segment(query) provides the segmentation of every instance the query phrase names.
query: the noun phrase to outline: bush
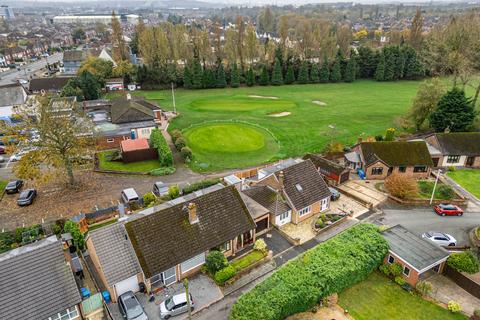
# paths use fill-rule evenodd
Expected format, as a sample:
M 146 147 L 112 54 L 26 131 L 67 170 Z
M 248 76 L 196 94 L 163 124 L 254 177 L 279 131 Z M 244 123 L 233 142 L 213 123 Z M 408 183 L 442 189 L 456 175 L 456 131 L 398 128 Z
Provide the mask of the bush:
M 176 185 L 171 185 L 170 187 L 169 185 L 168 193 L 170 197 L 170 199 L 174 199 L 178 197 L 179 197 L 180 193 L 179 187 Z
M 265 254 L 266 252 L 267 254 L 267 245 L 263 239 L 257 239 L 254 244 L 254 250 L 256 250 L 261 252 Z
M 169 167 L 173 166 L 173 156 L 171 151 L 163 135 L 159 129 L 156 128 L 151 131 L 150 139 L 149 141 L 151 147 L 157 149 L 159 161 L 163 167 Z
M 474 316 L 479 317 L 480 317 L 480 309 L 475 309 L 474 312 Z
M 384 141 L 384 137 L 381 135 L 376 135 L 375 137 L 375 141 L 380 142 L 380 141 Z
M 183 136 L 180 130 L 179 129 L 175 129 L 170 133 L 171 139 L 172 137 L 172 141 L 175 145 L 176 140 L 179 138 L 183 138 Z
M 394 277 L 396 277 L 402 274 L 403 269 L 401 265 L 398 263 L 393 263 L 389 265 L 389 270 L 390 274 Z
M 185 161 L 189 161 L 191 160 L 193 155 L 192 150 L 188 147 L 184 146 L 186 147 L 181 148 L 180 152 L 182 157 Z
M 308 310 L 318 303 L 322 298 L 341 291 L 366 278 L 372 271 L 378 267 L 388 250 L 388 244 L 379 232 L 376 226 L 369 224 L 359 224 L 309 250 L 283 266 L 252 290 L 241 296 L 233 306 L 230 316 L 230 320 L 278 320 L 286 318 L 290 315 Z
M 228 262 L 226 258 L 222 252 L 215 250 L 209 252 L 206 258 L 206 262 L 205 264 L 208 271 L 213 275 L 217 273 L 220 270 L 228 266 Z
M 143 195 L 143 202 L 145 207 L 150 207 L 150 204 L 154 204 L 156 199 L 155 195 L 151 192 L 149 192 Z
M 437 192 L 441 199 L 449 200 L 454 198 L 455 194 L 454 190 L 449 186 L 447 185 L 440 185 Z
M 456 171 L 456 167 L 454 166 L 449 166 L 448 169 L 448 171 L 452 172 Z
M 119 150 L 113 150 L 115 151 L 106 152 L 105 155 L 105 159 L 108 161 L 120 161 L 122 160 L 122 156 Z
M 452 312 L 456 313 L 461 311 L 461 307 L 459 303 L 453 300 L 450 300 L 448 303 L 447 308 Z
M 77 249 L 82 250 L 84 249 L 85 245 L 85 241 L 84 236 L 80 231 L 78 224 L 70 220 L 65 222 L 63 233 L 69 233 L 71 234 L 73 239 L 73 243 L 76 247 Z
M 222 181 L 218 178 L 216 179 L 207 179 L 195 182 L 189 185 L 188 185 L 183 188 L 183 194 L 185 195 L 201 189 L 203 189 L 221 182 L 219 181 Z
M 421 281 L 417 283 L 416 288 L 416 289 L 421 295 L 426 296 L 430 293 L 431 293 L 433 289 L 433 285 L 430 282 L 426 281 Z
M 402 286 L 406 284 L 406 282 L 402 276 L 396 276 L 394 279 L 394 280 L 398 285 Z
M 183 137 L 179 137 L 175 142 L 175 146 L 178 151 L 180 151 L 182 148 L 186 146 L 186 142 L 184 138 Z
M 460 272 L 466 272 L 472 274 L 479 272 L 480 267 L 479 266 L 479 262 L 475 255 L 470 251 L 466 251 L 464 252 L 451 254 L 447 261 L 448 266 L 449 266 Z
M 417 182 L 413 179 L 407 176 L 398 173 L 394 173 L 387 177 L 384 184 L 389 193 L 394 196 L 401 199 L 410 199 L 415 198 L 418 194 L 418 187 Z
M 233 266 L 229 265 L 228 266 L 222 269 L 215 273 L 214 278 L 215 282 L 220 285 L 224 285 L 223 284 L 234 276 L 235 276 L 236 272 Z
M 383 264 L 379 266 L 379 271 L 383 273 L 384 275 L 389 276 L 390 276 L 390 269 L 388 264 Z
M 174 167 L 165 167 L 161 168 L 158 168 L 150 171 L 149 174 L 155 176 L 161 176 L 173 174 L 176 170 L 176 168 Z

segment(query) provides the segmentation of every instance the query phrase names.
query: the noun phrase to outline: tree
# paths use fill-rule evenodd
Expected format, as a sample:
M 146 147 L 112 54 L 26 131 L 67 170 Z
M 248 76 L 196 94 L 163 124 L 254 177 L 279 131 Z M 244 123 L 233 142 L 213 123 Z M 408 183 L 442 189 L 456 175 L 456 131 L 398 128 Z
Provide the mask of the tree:
M 396 76 L 395 69 L 396 71 L 396 57 L 394 52 L 391 47 L 384 47 L 382 51 L 385 58 L 384 67 L 384 73 L 383 80 L 386 81 L 390 81 L 395 80 Z
M 194 57 L 193 64 L 193 71 L 192 84 L 192 88 L 197 89 L 198 89 L 202 88 L 203 70 L 199 60 L 198 55 Z
M 231 79 L 230 84 L 232 88 L 238 88 L 240 85 L 240 79 L 237 63 L 235 62 L 232 67 L 231 74 Z
M 265 86 L 269 84 L 269 76 L 268 72 L 267 67 L 266 65 L 263 65 L 262 70 L 260 77 L 259 84 L 263 86 Z
M 111 24 L 112 30 L 111 42 L 113 47 L 113 54 L 115 61 L 128 60 L 128 54 L 126 44 L 124 39 L 122 30 L 119 19 L 116 16 L 114 10 L 112 13 L 112 20 Z
M 312 83 L 316 83 L 320 82 L 319 72 L 320 74 L 319 68 L 317 63 L 312 64 L 311 73 L 310 79 Z
M 305 61 L 303 61 L 300 67 L 299 73 L 298 76 L 298 83 L 303 84 L 305 84 L 309 82 L 309 78 L 308 63 Z
M 37 100 L 34 105 L 18 112 L 15 116 L 23 120 L 14 129 L 20 141 L 26 140 L 24 132 L 38 131 L 40 139 L 31 142 L 33 149 L 19 161 L 15 165 L 14 170 L 18 178 L 44 182 L 54 177 L 67 177 L 67 187 L 75 186 L 74 168 L 77 160 L 81 157 L 92 155 L 94 142 L 93 136 L 93 126 L 90 119 L 81 114 L 76 112 L 75 102 L 66 98 L 57 98 L 51 101 L 47 98 L 43 97 Z M 69 110 L 65 116 L 64 110 Z M 31 114 L 37 114 L 33 118 Z
M 88 71 L 84 71 L 77 77 L 69 80 L 66 85 L 62 90 L 60 95 L 64 97 L 77 96 L 78 101 L 99 99 L 101 91 L 102 85 L 99 79 Z
M 83 250 L 85 246 L 85 241 L 84 236 L 81 232 L 79 227 L 78 224 L 70 220 L 69 220 L 65 222 L 65 224 L 63 230 L 64 233 L 70 233 L 73 239 L 73 243 L 77 250 Z
M 341 72 L 341 67 L 340 62 L 336 59 L 334 62 L 330 75 L 330 81 L 333 82 L 337 82 L 341 81 L 342 77 Z
M 255 26 L 251 23 L 248 24 L 246 31 L 245 42 L 246 56 L 248 60 L 249 63 L 252 64 L 254 60 L 257 55 L 258 45 L 258 41 Z
M 395 197 L 402 199 L 411 199 L 415 198 L 418 194 L 418 184 L 414 179 L 403 174 L 393 173 L 385 179 L 385 187 L 389 193 Z
M 412 24 L 408 39 L 409 44 L 416 50 L 418 51 L 420 50 L 423 38 L 422 34 L 423 24 L 423 18 L 420 9 L 417 9 L 416 13 L 412 21 Z
M 213 250 L 208 253 L 208 254 L 206 258 L 205 264 L 208 271 L 213 275 L 218 271 L 228 266 L 228 262 L 224 254 L 221 252 L 217 250 Z
M 383 140 L 388 141 L 394 141 L 395 139 L 395 129 L 393 128 L 389 128 L 386 130 L 385 139 Z
M 227 85 L 225 73 L 223 65 L 224 64 L 220 62 L 217 68 L 216 87 L 219 88 L 225 88 Z
M 352 82 L 355 80 L 356 74 L 356 62 L 354 54 L 353 56 L 352 54 L 347 63 L 345 71 L 344 80 L 346 82 Z
M 247 76 L 246 83 L 248 87 L 252 87 L 255 83 L 255 77 L 254 72 L 252 67 L 251 65 L 247 72 Z
M 330 78 L 330 75 L 329 64 L 327 56 L 325 54 L 324 60 L 321 67 L 319 76 L 320 82 L 325 83 L 329 82 Z
M 81 28 L 75 28 L 72 33 L 72 37 L 75 43 L 78 43 L 86 39 L 86 35 L 84 30 Z
M 385 56 L 382 51 L 382 53 L 380 53 L 379 60 L 375 73 L 375 80 L 378 81 L 384 81 L 385 79 Z
M 86 60 L 82 62 L 78 70 L 77 74 L 79 75 L 86 71 L 87 71 L 93 75 L 97 76 L 97 78 L 103 82 L 107 79 L 112 77 L 113 73 L 113 62 L 97 57 L 89 56 Z
M 289 62 L 287 69 L 287 71 L 285 79 L 285 84 L 293 84 L 295 81 L 295 77 L 293 65 L 290 63 Z
M 272 33 L 274 29 L 274 17 L 270 7 L 266 7 L 259 15 L 257 19 L 260 31 L 266 33 Z
M 436 132 L 443 132 L 448 129 L 449 131 L 458 132 L 468 131 L 469 127 L 473 124 L 476 116 L 476 112 L 472 105 L 472 101 L 466 97 L 464 91 L 454 87 L 453 89 L 444 94 L 438 103 L 436 108 L 431 114 L 429 118 L 431 127 L 435 129 Z
M 278 58 L 276 58 L 274 66 L 274 68 L 272 76 L 272 82 L 271 80 L 272 85 L 282 85 L 283 83 L 282 68 L 281 63 Z
M 362 78 L 374 78 L 378 62 L 378 59 L 374 51 L 369 47 L 361 46 L 358 51 L 358 55 L 359 77 Z
M 113 69 L 112 76 L 115 77 L 119 77 L 123 78 L 125 83 L 127 84 L 131 82 L 131 79 L 135 69 L 134 65 L 130 62 L 126 60 L 122 60 L 117 63 L 117 64 Z
M 443 81 L 438 78 L 433 78 L 423 82 L 419 87 L 416 96 L 413 101 L 408 117 L 414 126 L 417 131 L 420 130 L 435 109 L 442 96 L 446 93 L 446 88 Z
M 184 68 L 183 79 L 183 84 L 184 88 L 185 88 L 189 89 L 193 87 L 192 78 L 192 74 L 191 76 L 190 68 L 186 64 Z

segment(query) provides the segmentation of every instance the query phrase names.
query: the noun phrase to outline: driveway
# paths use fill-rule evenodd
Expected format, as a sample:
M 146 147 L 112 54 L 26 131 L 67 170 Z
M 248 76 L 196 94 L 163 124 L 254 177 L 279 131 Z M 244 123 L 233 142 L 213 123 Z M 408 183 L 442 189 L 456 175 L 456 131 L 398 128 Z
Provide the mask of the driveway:
M 285 238 L 274 228 L 264 234 L 258 237 L 259 239 L 263 239 L 267 245 L 268 250 L 271 250 L 274 256 L 292 247 L 292 243 L 291 245 Z
M 469 245 L 468 232 L 472 229 L 480 224 L 480 212 L 465 212 L 463 216 L 459 217 L 455 216 L 443 217 L 436 215 L 431 208 L 392 208 L 383 209 L 383 214 L 372 216 L 366 220 L 391 226 L 398 224 L 402 225 L 409 230 L 418 235 L 428 231 L 437 231 L 450 234 L 457 239 L 458 245 Z
M 351 180 L 337 187 L 345 192 L 366 202 L 370 203 L 374 206 L 376 206 L 387 200 L 387 196 L 381 192 L 375 189 L 375 184 L 379 183 L 382 181 L 370 180 Z
M 448 301 L 453 300 L 459 303 L 462 309 L 462 311 L 469 315 L 472 315 L 475 309 L 480 309 L 480 299 L 476 298 L 459 286 L 454 282 L 450 279 L 442 275 L 437 274 L 427 280 L 432 283 L 433 289 L 430 295 L 434 299 L 443 303 L 448 304 Z

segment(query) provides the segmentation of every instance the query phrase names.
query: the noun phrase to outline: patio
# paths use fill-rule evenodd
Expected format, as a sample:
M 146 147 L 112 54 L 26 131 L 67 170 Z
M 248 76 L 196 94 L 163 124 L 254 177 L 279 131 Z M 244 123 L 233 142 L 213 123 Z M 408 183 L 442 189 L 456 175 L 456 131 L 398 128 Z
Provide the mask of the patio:
M 299 244 L 302 244 L 315 237 L 316 235 L 312 227 L 312 226 L 321 214 L 317 214 L 304 220 L 297 224 L 288 223 L 280 227 L 280 230 L 287 234 L 291 239 L 295 239 L 299 241 Z M 323 213 L 330 213 L 330 210 L 328 210 Z

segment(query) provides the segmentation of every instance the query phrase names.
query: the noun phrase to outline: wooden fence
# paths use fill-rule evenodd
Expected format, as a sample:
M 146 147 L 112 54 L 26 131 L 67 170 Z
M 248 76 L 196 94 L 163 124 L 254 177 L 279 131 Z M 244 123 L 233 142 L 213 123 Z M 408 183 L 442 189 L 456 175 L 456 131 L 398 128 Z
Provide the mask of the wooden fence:
M 466 291 L 470 293 L 472 295 L 480 299 L 480 284 L 454 269 L 446 265 L 446 267 L 444 273 L 445 275 Z

